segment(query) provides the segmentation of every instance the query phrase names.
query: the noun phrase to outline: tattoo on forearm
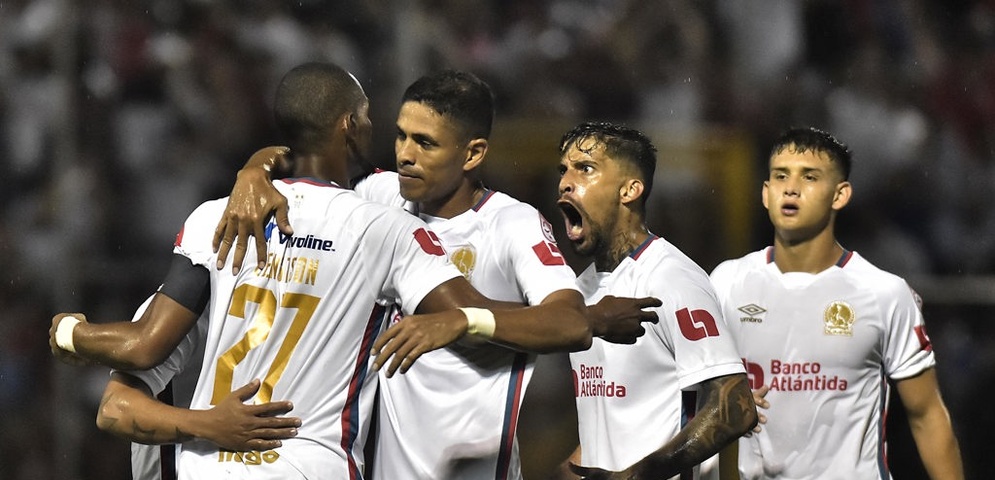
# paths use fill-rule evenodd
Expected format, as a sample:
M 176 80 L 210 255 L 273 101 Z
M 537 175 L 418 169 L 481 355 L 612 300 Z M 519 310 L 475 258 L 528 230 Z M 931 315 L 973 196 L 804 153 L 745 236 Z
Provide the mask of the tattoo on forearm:
M 135 438 L 142 440 L 151 442 L 156 440 L 157 430 L 154 428 L 148 429 L 144 429 L 139 425 L 137 420 L 133 419 L 132 424 L 132 433 Z
M 113 397 L 113 394 L 105 394 L 102 398 L 99 407 L 98 411 L 102 412 L 103 424 L 103 428 L 113 431 L 114 427 L 119 419 L 118 417 L 110 416 L 106 410 L 105 411 L 105 406 L 110 402 Z
M 702 388 L 703 400 L 694 419 L 675 437 L 670 455 L 675 465 L 679 465 L 683 468 L 696 464 L 713 455 L 752 427 L 756 417 L 750 391 L 744 375 L 731 375 L 706 382 Z

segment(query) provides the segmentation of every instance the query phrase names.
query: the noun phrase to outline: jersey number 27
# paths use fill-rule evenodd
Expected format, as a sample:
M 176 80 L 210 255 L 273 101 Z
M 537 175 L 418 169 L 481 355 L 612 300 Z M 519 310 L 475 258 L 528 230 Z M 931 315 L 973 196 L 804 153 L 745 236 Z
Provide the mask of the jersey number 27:
M 278 310 L 278 306 L 275 293 L 271 290 L 247 284 L 243 284 L 235 289 L 228 314 L 240 318 L 245 318 L 246 305 L 250 302 L 258 304 L 259 308 L 252 320 L 252 324 L 241 340 L 234 345 L 218 358 L 213 394 L 211 404 L 215 405 L 232 391 L 233 372 L 236 365 L 244 359 L 250 350 L 262 344 L 268 337 Z M 256 398 L 260 404 L 271 401 L 273 387 L 283 373 L 294 350 L 318 305 L 320 298 L 315 296 L 297 293 L 286 293 L 280 299 L 279 308 L 287 308 L 296 309 L 296 314 L 274 360 L 262 382 Z

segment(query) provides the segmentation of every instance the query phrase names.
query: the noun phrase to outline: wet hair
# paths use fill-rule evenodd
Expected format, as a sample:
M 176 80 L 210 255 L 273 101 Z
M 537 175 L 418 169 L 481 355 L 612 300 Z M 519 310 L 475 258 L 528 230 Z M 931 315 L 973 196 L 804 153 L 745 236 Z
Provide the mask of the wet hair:
M 406 89 L 402 98 L 402 104 L 411 101 L 421 103 L 428 106 L 441 115 L 445 116 L 456 123 L 465 139 L 482 138 L 488 139 L 491 131 L 494 114 L 494 100 L 493 93 L 489 85 L 471 73 L 453 70 L 445 70 L 440 72 L 421 77 Z
M 846 145 L 827 132 L 814 128 L 793 128 L 782 133 L 775 142 L 771 150 L 770 157 L 779 154 L 789 147 L 794 151 L 799 153 L 814 152 L 821 152 L 826 154 L 832 162 L 837 165 L 842 175 L 843 180 L 847 180 L 850 174 L 852 153 Z
M 313 153 L 321 149 L 328 138 L 329 129 L 343 114 L 355 112 L 365 98 L 365 93 L 349 72 L 339 66 L 328 63 L 306 63 L 293 68 L 285 74 L 277 88 L 274 104 L 275 123 L 285 137 L 291 149 L 298 153 Z
M 580 124 L 564 134 L 559 145 L 559 152 L 561 157 L 574 145 L 586 139 L 593 139 L 603 146 L 605 155 L 616 161 L 624 161 L 635 167 L 639 172 L 645 187 L 642 197 L 643 205 L 651 192 L 657 160 L 657 150 L 647 136 L 640 131 L 621 125 L 605 122 L 589 122 Z

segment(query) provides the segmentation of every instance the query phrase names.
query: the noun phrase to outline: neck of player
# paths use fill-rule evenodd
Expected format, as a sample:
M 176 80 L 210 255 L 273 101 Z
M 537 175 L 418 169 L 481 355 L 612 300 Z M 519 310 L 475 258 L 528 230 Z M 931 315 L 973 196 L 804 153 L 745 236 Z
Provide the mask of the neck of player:
M 334 182 L 340 186 L 345 187 L 349 187 L 349 179 L 347 162 L 340 162 L 328 161 L 327 155 L 313 154 L 306 154 L 304 155 L 296 155 L 293 160 L 294 164 L 294 170 L 293 175 L 296 177 L 309 177 L 324 181 Z
M 630 223 L 620 221 L 620 227 L 613 230 L 608 248 L 595 253 L 595 267 L 598 272 L 611 272 L 627 257 L 632 253 L 649 238 L 650 234 L 645 225 L 641 221 Z M 624 227 L 621 223 L 627 223 Z
M 824 271 L 837 263 L 844 251 L 843 247 L 838 243 L 834 235 L 833 229 L 829 227 L 824 229 L 817 234 L 807 238 L 797 239 L 776 230 L 774 242 L 774 262 L 781 272 L 805 272 L 814 274 Z
M 459 215 L 473 208 L 483 197 L 486 191 L 481 182 L 468 180 L 461 183 L 459 187 L 449 195 L 436 200 L 423 202 L 419 203 L 419 212 L 431 216 L 440 218 L 449 219 Z

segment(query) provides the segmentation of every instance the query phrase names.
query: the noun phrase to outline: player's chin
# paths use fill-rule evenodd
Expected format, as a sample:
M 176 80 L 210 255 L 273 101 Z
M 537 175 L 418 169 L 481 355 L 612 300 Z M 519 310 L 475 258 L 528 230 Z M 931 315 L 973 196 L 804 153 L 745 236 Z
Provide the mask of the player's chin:
M 583 256 L 590 256 L 594 254 L 595 247 L 594 242 L 589 239 L 589 237 L 583 236 L 577 237 L 579 238 L 569 240 L 572 250 L 577 254 Z
M 400 185 L 399 192 L 402 197 L 407 201 L 412 202 L 420 202 L 424 200 L 424 191 L 419 180 L 411 178 L 402 177 L 399 184 Z

